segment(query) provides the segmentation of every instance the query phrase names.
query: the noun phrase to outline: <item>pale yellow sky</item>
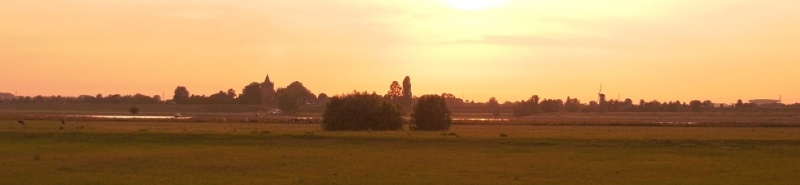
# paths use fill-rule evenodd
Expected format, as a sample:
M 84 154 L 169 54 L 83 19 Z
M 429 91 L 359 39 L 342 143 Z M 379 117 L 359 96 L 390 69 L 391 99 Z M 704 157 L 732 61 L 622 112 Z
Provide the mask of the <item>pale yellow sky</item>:
M 545 98 L 577 97 L 585 103 L 594 99 L 601 83 L 607 96 L 662 101 L 708 99 L 718 102 L 733 102 L 737 99 L 776 98 L 781 93 L 786 103 L 800 101 L 799 69 L 800 63 L 800 1 L 786 0 L 763 1 L 749 0 L 615 0 L 593 1 L 563 0 L 407 0 L 389 1 L 355 0 L 202 0 L 180 1 L 145 0 L 7 0 L 0 3 L 0 92 L 17 92 L 21 95 L 142 94 L 171 96 L 176 85 L 186 86 L 192 94 L 210 94 L 231 88 L 241 91 L 242 87 L 269 74 L 279 87 L 300 80 L 315 93 L 339 94 L 361 89 L 385 94 L 391 82 L 410 75 L 416 95 L 447 92 L 472 100 L 485 101 L 492 95 L 503 101 L 523 100 L 536 93 Z

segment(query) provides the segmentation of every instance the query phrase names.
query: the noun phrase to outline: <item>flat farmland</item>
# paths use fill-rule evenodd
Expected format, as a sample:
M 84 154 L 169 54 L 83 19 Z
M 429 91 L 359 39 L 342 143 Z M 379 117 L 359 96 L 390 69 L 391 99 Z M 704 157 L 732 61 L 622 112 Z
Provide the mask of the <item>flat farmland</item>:
M 658 127 L 632 126 L 541 126 L 519 125 L 455 125 L 450 131 L 436 132 L 401 131 L 379 132 L 324 132 L 318 124 L 151 122 L 74 121 L 63 125 L 54 121 L 28 121 L 24 126 L 8 119 L 0 122 L 0 163 L 0 184 L 506 184 L 795 184 L 800 178 L 800 129 L 795 127 Z

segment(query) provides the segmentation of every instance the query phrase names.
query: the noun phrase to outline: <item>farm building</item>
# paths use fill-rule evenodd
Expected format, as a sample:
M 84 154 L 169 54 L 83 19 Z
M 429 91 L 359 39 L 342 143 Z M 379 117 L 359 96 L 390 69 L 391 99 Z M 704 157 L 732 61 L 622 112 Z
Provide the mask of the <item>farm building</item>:
M 752 99 L 754 100 L 749 100 L 749 103 L 753 103 L 758 105 L 759 106 L 769 105 L 778 104 L 782 101 L 778 100 L 768 99 Z

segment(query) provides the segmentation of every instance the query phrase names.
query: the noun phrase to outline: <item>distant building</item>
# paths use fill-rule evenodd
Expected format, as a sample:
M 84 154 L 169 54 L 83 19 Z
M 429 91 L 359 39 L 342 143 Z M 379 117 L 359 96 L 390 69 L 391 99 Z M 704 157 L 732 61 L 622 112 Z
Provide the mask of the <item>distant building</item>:
M 266 105 L 269 104 L 274 104 L 275 100 L 276 100 L 274 82 L 271 81 L 269 75 L 267 75 L 264 82 L 260 84 L 261 94 L 261 103 Z
M 758 105 L 758 106 L 771 105 L 779 104 L 781 102 L 780 100 L 766 99 L 752 99 L 754 100 L 749 100 L 749 103 L 752 103 Z
M 0 91 L 0 100 L 11 100 L 15 98 L 15 96 L 13 94 L 9 93 L 1 93 Z

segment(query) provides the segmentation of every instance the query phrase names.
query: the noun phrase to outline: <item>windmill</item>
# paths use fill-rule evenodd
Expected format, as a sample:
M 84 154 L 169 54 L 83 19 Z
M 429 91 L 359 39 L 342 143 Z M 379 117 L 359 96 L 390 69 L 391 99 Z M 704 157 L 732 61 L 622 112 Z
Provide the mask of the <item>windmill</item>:
M 600 89 L 598 93 L 598 102 L 599 108 L 598 112 L 602 113 L 603 112 L 605 111 L 606 101 L 605 93 L 604 95 L 602 92 L 602 83 L 600 86 Z
M 600 86 L 600 89 L 598 93 L 598 104 L 602 105 L 605 104 L 606 99 L 605 98 L 605 94 L 602 93 L 602 83 Z

